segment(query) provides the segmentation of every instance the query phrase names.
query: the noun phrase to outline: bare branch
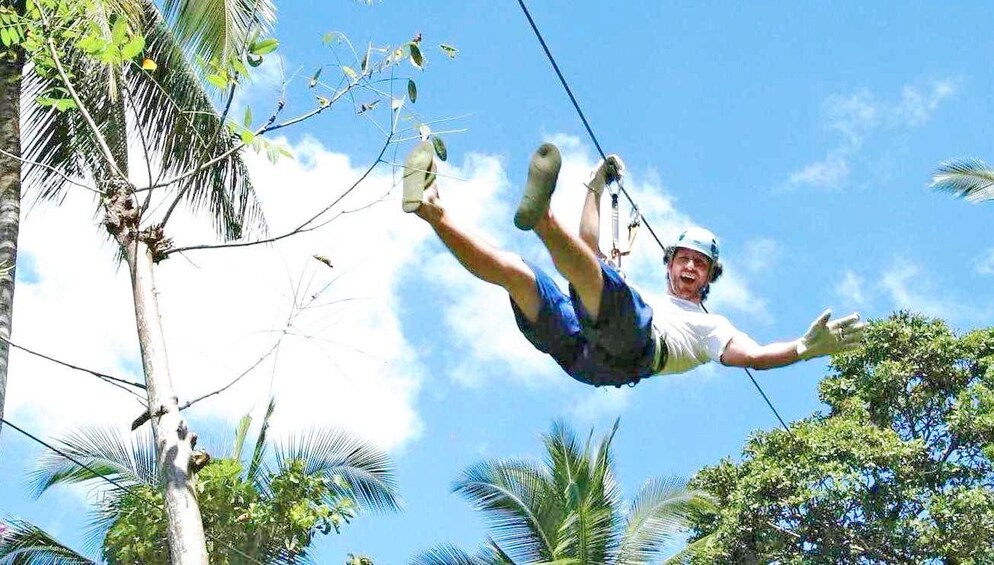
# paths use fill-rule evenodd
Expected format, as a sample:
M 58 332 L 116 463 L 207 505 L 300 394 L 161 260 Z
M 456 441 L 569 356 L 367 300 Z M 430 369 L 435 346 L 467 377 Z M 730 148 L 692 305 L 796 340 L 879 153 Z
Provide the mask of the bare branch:
M 175 253 L 194 250 L 228 248 L 245 247 L 275 242 L 295 235 L 316 229 L 310 225 L 336 205 L 356 188 L 376 167 L 382 161 L 382 157 L 391 143 L 391 138 L 388 136 L 376 159 L 353 184 L 326 207 L 289 232 L 277 236 L 255 241 L 197 245 L 175 248 L 164 252 L 167 256 Z
M 104 194 L 98 189 L 81 183 L 73 179 L 65 174 L 57 168 L 10 153 L 0 149 L 0 154 L 18 161 L 47 169 L 61 177 L 67 182 L 71 184 L 82 188 L 97 194 Z

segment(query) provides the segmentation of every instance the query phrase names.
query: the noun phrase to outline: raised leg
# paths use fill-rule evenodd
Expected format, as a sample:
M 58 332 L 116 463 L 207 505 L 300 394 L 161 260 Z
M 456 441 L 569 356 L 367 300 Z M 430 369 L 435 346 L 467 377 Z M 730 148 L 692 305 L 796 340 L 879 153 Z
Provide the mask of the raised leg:
M 594 249 L 580 237 L 566 229 L 555 217 L 548 206 L 555 187 L 561 163 L 560 151 L 551 144 L 543 144 L 532 156 L 523 196 L 515 217 L 515 225 L 521 229 L 532 229 L 541 239 L 549 251 L 556 269 L 570 282 L 590 316 L 596 321 L 600 311 L 601 296 L 604 284 L 600 263 Z
M 524 316 L 533 324 L 537 321 L 541 305 L 534 273 L 519 256 L 496 248 L 457 224 L 446 211 L 439 197 L 431 148 L 429 144 L 423 143 L 413 149 L 405 161 L 403 207 L 404 211 L 413 213 L 428 223 L 460 263 L 472 274 L 483 281 L 503 287 L 509 294 Z
M 527 319 L 533 323 L 537 322 L 541 304 L 539 299 L 535 275 L 519 255 L 495 248 L 478 236 L 457 224 L 445 210 L 438 195 L 436 186 L 432 186 L 425 191 L 423 204 L 413 213 L 427 222 L 458 261 L 472 274 L 483 281 L 503 287 Z

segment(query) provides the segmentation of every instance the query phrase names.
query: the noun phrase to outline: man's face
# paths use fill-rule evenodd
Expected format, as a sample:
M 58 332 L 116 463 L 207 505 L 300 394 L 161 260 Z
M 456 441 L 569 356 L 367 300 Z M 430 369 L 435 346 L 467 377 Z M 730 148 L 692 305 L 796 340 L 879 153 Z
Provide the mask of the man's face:
M 668 271 L 670 282 L 670 287 L 672 294 L 679 298 L 699 303 L 701 291 L 708 284 L 711 267 L 711 260 L 704 254 L 694 250 L 683 248 L 677 248 L 668 266 Z

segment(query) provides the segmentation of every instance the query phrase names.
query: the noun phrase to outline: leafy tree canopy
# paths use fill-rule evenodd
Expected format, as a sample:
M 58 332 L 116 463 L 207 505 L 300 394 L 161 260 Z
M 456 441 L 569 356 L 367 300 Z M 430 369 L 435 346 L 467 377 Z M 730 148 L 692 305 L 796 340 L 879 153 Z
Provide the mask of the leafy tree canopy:
M 718 506 L 693 513 L 694 539 L 701 539 L 691 560 L 696 563 L 737 562 L 826 563 L 909 562 L 994 563 L 994 397 L 994 327 L 956 335 L 941 321 L 902 311 L 870 325 L 863 349 L 832 358 L 831 373 L 820 383 L 820 397 L 829 410 L 792 425 L 792 434 L 779 430 L 757 433 L 747 441 L 740 464 L 727 459 L 698 473 L 689 485 L 715 495 Z

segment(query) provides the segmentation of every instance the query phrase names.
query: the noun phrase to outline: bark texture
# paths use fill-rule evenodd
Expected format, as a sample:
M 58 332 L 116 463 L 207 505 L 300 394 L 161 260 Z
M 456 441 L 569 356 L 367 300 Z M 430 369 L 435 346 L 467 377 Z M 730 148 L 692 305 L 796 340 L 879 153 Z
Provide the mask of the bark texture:
M 137 232 L 138 215 L 132 194 L 112 192 L 107 204 L 105 224 L 123 248 L 131 275 L 136 321 L 147 391 L 151 421 L 158 452 L 158 464 L 164 489 L 164 497 L 167 515 L 170 552 L 173 564 L 207 565 L 208 561 L 203 524 L 193 485 L 194 478 L 190 465 L 195 440 L 179 410 L 178 401 L 172 386 L 153 273 L 153 252 L 149 245 Z
M 19 230 L 21 179 L 21 162 L 7 155 L 21 155 L 20 132 L 20 101 L 23 54 L 20 49 L 5 53 L 0 52 L 0 148 L 7 154 L 0 154 L 0 335 L 7 340 L 11 336 L 18 234 Z M 6 341 L 0 341 L 0 418 L 4 417 L 9 354 L 9 347 Z

